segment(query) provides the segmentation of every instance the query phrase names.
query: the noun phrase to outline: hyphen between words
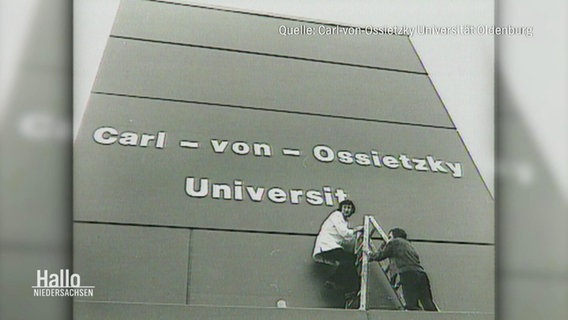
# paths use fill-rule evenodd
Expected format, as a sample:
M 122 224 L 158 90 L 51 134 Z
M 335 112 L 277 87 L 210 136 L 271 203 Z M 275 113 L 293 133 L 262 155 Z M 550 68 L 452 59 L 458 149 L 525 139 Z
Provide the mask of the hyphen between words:
M 284 203 L 299 204 L 303 196 L 306 203 L 317 206 L 321 205 L 334 206 L 334 202 L 339 203 L 347 198 L 347 194 L 343 189 L 324 186 L 320 189 L 304 190 L 300 188 L 285 190 L 276 186 L 269 188 L 251 185 L 244 185 L 242 180 L 234 179 L 232 185 L 225 183 L 210 183 L 208 178 L 197 179 L 193 176 L 185 177 L 185 194 L 193 198 L 204 198 L 208 196 L 214 199 L 234 200 L 241 201 L 247 198 L 254 202 L 260 202 L 266 199 L 274 203 Z M 345 149 L 336 150 L 328 145 L 318 144 L 311 148 L 311 156 L 320 163 L 331 163 L 335 162 L 345 165 L 355 165 L 366 167 L 413 170 L 415 171 L 448 174 L 455 178 L 461 178 L 463 174 L 462 164 L 458 162 L 450 162 L 437 159 L 430 155 L 421 158 L 411 157 L 405 154 L 393 155 L 384 155 L 375 150 L 353 152 Z M 166 131 L 159 131 L 155 134 L 139 133 L 131 131 L 120 131 L 112 127 L 105 126 L 95 130 L 92 137 L 96 143 L 107 146 L 111 145 L 146 148 L 151 147 L 161 150 L 166 149 L 167 139 Z M 232 142 L 221 139 L 210 139 L 203 147 L 212 151 L 216 154 L 232 153 L 239 156 L 250 156 L 271 158 L 275 156 L 274 147 L 267 143 L 236 141 Z M 175 145 L 180 148 L 201 149 L 202 145 L 200 141 L 190 140 L 181 140 Z M 286 147 L 281 149 L 281 156 L 302 157 L 302 150 L 295 148 Z
M 375 150 L 354 152 L 344 149 L 336 150 L 328 145 L 318 144 L 311 148 L 312 157 L 321 163 L 331 163 L 335 162 L 346 165 L 355 165 L 367 167 L 412 170 L 422 172 L 440 173 L 445 174 L 450 173 L 453 178 L 460 178 L 464 175 L 461 162 L 453 162 L 437 159 L 430 155 L 423 157 L 410 157 L 405 154 L 394 155 L 382 154 Z M 102 145 L 113 145 L 143 147 L 153 147 L 157 149 L 165 149 L 167 142 L 167 133 L 159 130 L 156 134 L 138 133 L 131 131 L 120 131 L 112 127 L 105 126 L 94 130 L 93 137 L 95 142 Z M 250 143 L 242 141 L 233 141 L 218 139 L 210 139 L 208 143 L 212 151 L 217 154 L 233 153 L 240 156 L 252 156 L 270 158 L 275 155 L 273 147 L 267 143 Z M 200 149 L 202 144 L 198 141 L 181 140 L 176 146 L 194 149 Z M 282 156 L 301 156 L 302 150 L 288 147 L 282 149 Z M 290 150 L 297 153 L 285 153 Z

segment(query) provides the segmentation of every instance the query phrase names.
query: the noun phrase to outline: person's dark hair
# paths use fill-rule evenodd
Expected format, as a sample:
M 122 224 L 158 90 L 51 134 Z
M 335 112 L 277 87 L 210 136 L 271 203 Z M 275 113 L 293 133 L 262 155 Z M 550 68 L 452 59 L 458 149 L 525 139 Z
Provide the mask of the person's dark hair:
M 353 209 L 352 213 L 353 215 L 356 211 L 356 207 L 354 203 L 350 200 L 344 200 L 339 203 L 339 211 L 341 211 L 343 207 L 343 206 L 347 205 L 351 205 L 352 209 Z
M 389 233 L 392 233 L 394 239 L 395 238 L 400 238 L 407 239 L 407 235 L 406 231 L 401 228 L 394 228 L 390 230 Z

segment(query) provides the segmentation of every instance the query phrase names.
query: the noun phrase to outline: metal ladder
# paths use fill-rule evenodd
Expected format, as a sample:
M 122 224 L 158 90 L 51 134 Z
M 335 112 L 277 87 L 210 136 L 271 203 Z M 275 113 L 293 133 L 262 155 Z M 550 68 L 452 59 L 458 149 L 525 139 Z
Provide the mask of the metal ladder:
M 359 299 L 359 310 L 367 310 L 368 300 L 369 263 L 369 257 L 368 253 L 374 248 L 371 242 L 373 236 L 376 231 L 385 243 L 389 241 L 388 236 L 373 216 L 366 215 L 368 216 L 364 216 L 364 223 L 362 232 L 358 232 L 357 235 L 355 244 L 356 264 L 361 280 L 361 286 L 357 296 L 350 301 L 346 301 L 346 308 L 352 308 L 358 297 Z M 380 265 L 380 269 L 391 283 L 391 287 L 395 294 L 398 297 L 400 304 L 404 306 L 402 294 L 397 290 L 400 286 L 393 282 L 391 277 L 388 274 L 388 269 Z

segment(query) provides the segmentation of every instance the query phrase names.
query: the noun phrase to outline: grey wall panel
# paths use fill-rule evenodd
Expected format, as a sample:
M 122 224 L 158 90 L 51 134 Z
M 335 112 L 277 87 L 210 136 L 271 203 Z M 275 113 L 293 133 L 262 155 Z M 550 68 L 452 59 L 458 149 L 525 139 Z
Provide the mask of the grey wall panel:
M 378 263 L 372 263 L 368 265 L 368 280 L 367 285 L 369 289 L 367 296 L 367 310 L 373 309 L 390 310 L 403 310 L 404 306 L 403 301 L 399 298 L 398 293 L 393 290 L 388 275 L 383 271 Z
M 128 226 L 100 225 L 75 223 L 74 228 L 74 266 L 73 271 L 80 274 L 82 283 L 95 286 L 94 297 L 81 299 L 105 301 L 158 302 L 177 303 L 186 303 L 189 245 L 189 230 Z
M 363 33 L 356 35 L 324 35 L 334 26 L 277 18 L 188 6 L 182 6 L 149 1 L 123 1 L 112 31 L 113 35 L 195 45 L 215 47 L 310 59 L 419 72 L 425 72 L 407 37 L 395 35 L 368 35 L 363 25 Z M 282 36 L 279 31 L 288 32 L 297 26 L 303 32 L 312 27 L 316 35 Z M 356 29 L 341 29 L 352 32 Z
M 495 298 L 495 285 L 494 246 L 459 245 L 452 244 L 413 243 L 419 253 L 421 261 L 429 276 L 435 302 L 442 311 L 462 311 L 493 312 L 495 308 L 494 302 Z
M 312 261 L 311 256 L 314 237 L 258 234 L 214 231 L 193 231 L 192 238 L 190 304 L 260 306 L 275 306 L 277 299 L 285 299 L 289 307 L 336 307 L 333 294 L 322 289 L 322 285 L 328 273 Z M 416 244 L 431 280 L 435 300 L 442 311 L 492 312 L 494 307 L 493 247 L 439 244 Z M 373 272 L 369 290 L 371 291 L 369 304 L 370 308 L 379 308 L 396 309 L 384 287 L 378 285 Z
M 233 105 L 258 108 L 341 116 L 379 120 L 453 127 L 448 115 L 427 76 L 422 75 L 328 64 L 207 49 L 111 38 L 108 42 L 104 57 L 93 91 Z
M 307 319 L 320 320 L 340 320 L 344 319 L 357 320 L 367 320 L 366 312 L 351 310 L 325 309 L 288 309 L 266 308 L 226 307 L 202 306 L 165 305 L 149 304 L 100 303 L 80 302 L 75 302 L 74 307 L 74 319 L 177 319 L 200 320 L 206 319 L 225 320 L 249 320 L 253 319 L 272 320 L 303 320 Z
M 252 201 L 245 191 L 242 201 L 213 199 L 210 191 L 203 199 L 186 194 L 186 177 L 192 176 L 198 181 L 206 177 L 210 185 L 216 183 L 234 184 L 234 180 L 241 180 L 244 186 L 271 188 L 314 190 L 322 191 L 325 185 L 333 191 L 343 189 L 357 204 L 359 214 L 354 217 L 354 223 L 361 223 L 363 214 L 374 214 L 385 228 L 402 225 L 416 239 L 486 242 L 493 242 L 493 202 L 454 130 L 438 129 L 262 111 L 217 107 L 100 95 L 93 95 L 75 146 L 75 219 L 79 220 L 204 227 L 227 229 L 291 232 L 315 234 L 337 201 L 330 206 L 309 204 L 303 196 L 295 205 L 287 195 L 285 204 L 269 201 L 265 193 L 261 201 Z M 450 173 L 430 172 L 339 163 L 337 159 L 330 163 L 319 162 L 311 153 L 315 145 L 327 145 L 336 151 L 369 152 L 376 149 L 381 155 L 392 154 L 423 158 L 427 155 L 463 164 L 463 176 L 455 179 Z M 93 133 L 102 126 L 109 126 L 121 131 L 156 133 L 162 130 L 167 136 L 165 148 L 125 146 L 119 144 L 105 145 L 94 142 Z M 272 156 L 237 155 L 228 147 L 224 153 L 214 153 L 210 139 L 267 143 L 271 148 Z M 179 140 L 197 141 L 201 144 L 197 150 L 179 147 Z M 297 148 L 303 153 L 299 157 L 283 156 L 282 148 Z
M 299 307 L 320 308 L 330 307 L 343 308 L 344 304 L 342 294 L 324 289 L 323 284 L 333 271 L 331 267 L 315 263 L 311 256 L 315 238 L 307 236 L 279 235 L 210 231 L 193 231 L 192 238 L 190 288 L 190 304 L 204 305 L 251 306 L 273 307 L 279 299 L 284 299 L 289 307 L 297 308 Z M 381 295 L 372 295 L 375 299 L 369 304 L 395 310 L 398 306 L 388 299 L 390 290 L 384 287 L 374 287 Z

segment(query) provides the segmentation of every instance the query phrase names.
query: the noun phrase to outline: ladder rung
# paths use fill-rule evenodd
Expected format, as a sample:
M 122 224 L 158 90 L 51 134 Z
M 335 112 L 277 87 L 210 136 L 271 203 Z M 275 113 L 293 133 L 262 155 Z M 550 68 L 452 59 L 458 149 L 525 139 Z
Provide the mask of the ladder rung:
M 361 278 L 361 287 L 357 294 L 350 298 L 348 304 L 351 305 L 355 303 L 356 297 L 359 297 L 360 310 L 365 310 L 367 307 L 368 289 L 369 265 L 369 260 L 363 258 L 370 253 L 365 250 L 370 250 L 375 251 L 375 247 L 373 245 L 371 237 L 375 231 L 379 233 L 383 241 L 388 242 L 387 236 L 382 228 L 372 216 L 365 216 L 363 232 L 358 234 L 356 239 L 354 252 L 358 255 L 355 263 L 358 273 Z M 401 298 L 398 294 L 396 289 L 400 289 L 400 284 L 396 283 L 392 288 L 401 305 L 403 305 Z M 388 264 L 386 268 L 379 262 L 379 266 L 381 270 L 389 280 L 391 280 L 388 274 Z

